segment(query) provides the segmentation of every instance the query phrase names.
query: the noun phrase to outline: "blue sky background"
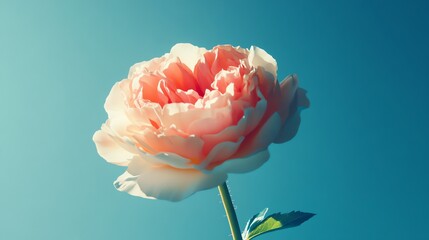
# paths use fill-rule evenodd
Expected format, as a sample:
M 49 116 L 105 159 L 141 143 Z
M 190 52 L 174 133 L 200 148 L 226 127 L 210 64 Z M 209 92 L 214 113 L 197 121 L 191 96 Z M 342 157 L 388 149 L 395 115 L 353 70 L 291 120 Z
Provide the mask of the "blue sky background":
M 104 239 L 230 239 L 227 221 L 216 189 L 201 192 L 179 203 L 139 199 L 116 191 L 111 184 L 124 169 L 107 163 L 98 156 L 91 138 L 106 118 L 103 103 L 113 84 L 125 77 L 131 64 L 165 54 L 176 42 L 188 42 L 208 48 L 225 43 L 247 47 L 255 45 L 264 49 L 277 59 L 280 78 L 296 72 L 312 103 L 312 107 L 302 113 L 303 121 L 297 137 L 289 143 L 271 146 L 271 159 L 262 168 L 247 174 L 230 176 L 229 183 L 240 223 L 244 226 L 246 220 L 265 207 L 278 211 L 300 210 L 318 213 L 315 217 L 298 228 L 275 232 L 258 239 L 354 240 L 371 239 L 428 239 L 429 191 L 429 110 L 428 106 L 429 46 L 429 5 L 423 1 L 225 1 L 18 1 L 0 0 L 0 183 L 0 239 L 60 239 L 69 240 Z

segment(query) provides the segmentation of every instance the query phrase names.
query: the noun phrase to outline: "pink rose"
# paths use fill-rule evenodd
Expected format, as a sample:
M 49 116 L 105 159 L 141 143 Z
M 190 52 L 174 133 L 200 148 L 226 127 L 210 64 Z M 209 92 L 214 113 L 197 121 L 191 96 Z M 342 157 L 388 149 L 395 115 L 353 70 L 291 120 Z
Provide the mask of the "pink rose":
M 131 67 L 128 77 L 114 85 L 105 103 L 105 109 L 108 114 L 108 120 L 93 137 L 98 153 L 108 162 L 122 166 L 128 166 L 127 171 L 115 181 L 114 186 L 120 191 L 146 198 L 176 201 L 183 199 L 198 191 L 215 187 L 225 182 L 228 173 L 244 173 L 260 167 L 269 157 L 268 146 L 272 143 L 281 143 L 289 140 L 296 134 L 300 120 L 299 113 L 302 108 L 308 107 L 309 103 L 304 90 L 300 89 L 295 75 L 289 76 L 280 83 L 277 79 L 277 64 L 274 58 L 260 48 L 251 46 L 250 50 L 227 45 L 217 46 L 210 50 L 196 47 L 190 44 L 177 44 L 164 56 L 136 64 Z

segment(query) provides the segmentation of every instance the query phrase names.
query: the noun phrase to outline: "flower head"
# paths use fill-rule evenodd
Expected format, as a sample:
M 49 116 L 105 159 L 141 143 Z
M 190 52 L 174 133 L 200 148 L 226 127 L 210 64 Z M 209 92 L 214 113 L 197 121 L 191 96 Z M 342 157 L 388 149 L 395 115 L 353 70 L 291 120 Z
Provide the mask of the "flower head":
M 287 76 L 281 83 L 277 79 L 277 64 L 273 57 L 258 47 L 247 49 L 227 45 L 217 46 L 210 50 L 199 48 L 190 44 L 177 44 L 166 54 L 161 57 L 135 64 L 130 70 L 128 77 L 114 85 L 105 103 L 108 119 L 95 134 L 93 138 L 99 154 L 110 163 L 128 167 L 127 171 L 116 180 L 114 184 L 117 189 L 136 196 L 177 201 L 187 197 L 198 191 L 215 187 L 226 181 L 228 173 L 244 173 L 258 168 L 269 158 L 268 147 L 271 143 L 280 143 L 290 140 L 296 133 L 300 120 L 299 113 L 302 108 L 308 107 L 309 103 L 304 90 L 299 89 L 296 75 Z

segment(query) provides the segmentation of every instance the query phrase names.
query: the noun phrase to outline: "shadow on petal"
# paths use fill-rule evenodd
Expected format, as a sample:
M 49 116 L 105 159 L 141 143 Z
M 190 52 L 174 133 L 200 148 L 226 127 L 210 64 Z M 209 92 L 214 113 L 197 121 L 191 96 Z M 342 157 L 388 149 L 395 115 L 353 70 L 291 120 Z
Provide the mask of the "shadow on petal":
M 309 107 L 310 103 L 307 97 L 306 96 L 306 90 L 299 88 L 296 92 L 295 98 L 291 105 L 293 108 L 291 109 L 291 113 L 289 117 L 281 129 L 278 135 L 274 141 L 274 143 L 283 143 L 292 139 L 296 134 L 299 128 L 300 122 L 301 121 L 300 116 L 300 112 L 304 109 Z

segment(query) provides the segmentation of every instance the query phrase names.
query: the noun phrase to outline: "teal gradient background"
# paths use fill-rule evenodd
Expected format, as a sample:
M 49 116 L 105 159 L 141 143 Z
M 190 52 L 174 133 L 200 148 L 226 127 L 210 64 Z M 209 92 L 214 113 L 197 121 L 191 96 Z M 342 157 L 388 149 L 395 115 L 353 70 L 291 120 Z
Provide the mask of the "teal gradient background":
M 429 95 L 429 5 L 424 1 L 171 1 L 0 1 L 0 183 L 0 239 L 62 239 L 66 240 L 91 239 L 230 239 L 227 221 L 216 189 L 200 192 L 179 203 L 140 199 L 115 190 L 111 183 L 126 169 L 106 163 L 97 153 L 91 136 L 107 118 L 103 105 L 112 85 L 126 76 L 131 64 L 165 54 L 176 42 L 188 42 L 207 48 L 226 43 L 248 47 L 255 45 L 264 49 L 276 58 L 279 66 L 279 78 L 296 72 L 312 103 L 312 107 L 302 113 L 303 120 L 298 135 L 289 143 L 271 146 L 271 160 L 252 173 L 230 176 L 229 183 L 241 226 L 250 217 L 265 207 L 275 211 L 299 210 L 318 213 L 315 217 L 297 228 L 272 233 L 258 239 L 355 240 L 398 239 L 429 240 L 429 143 Z

